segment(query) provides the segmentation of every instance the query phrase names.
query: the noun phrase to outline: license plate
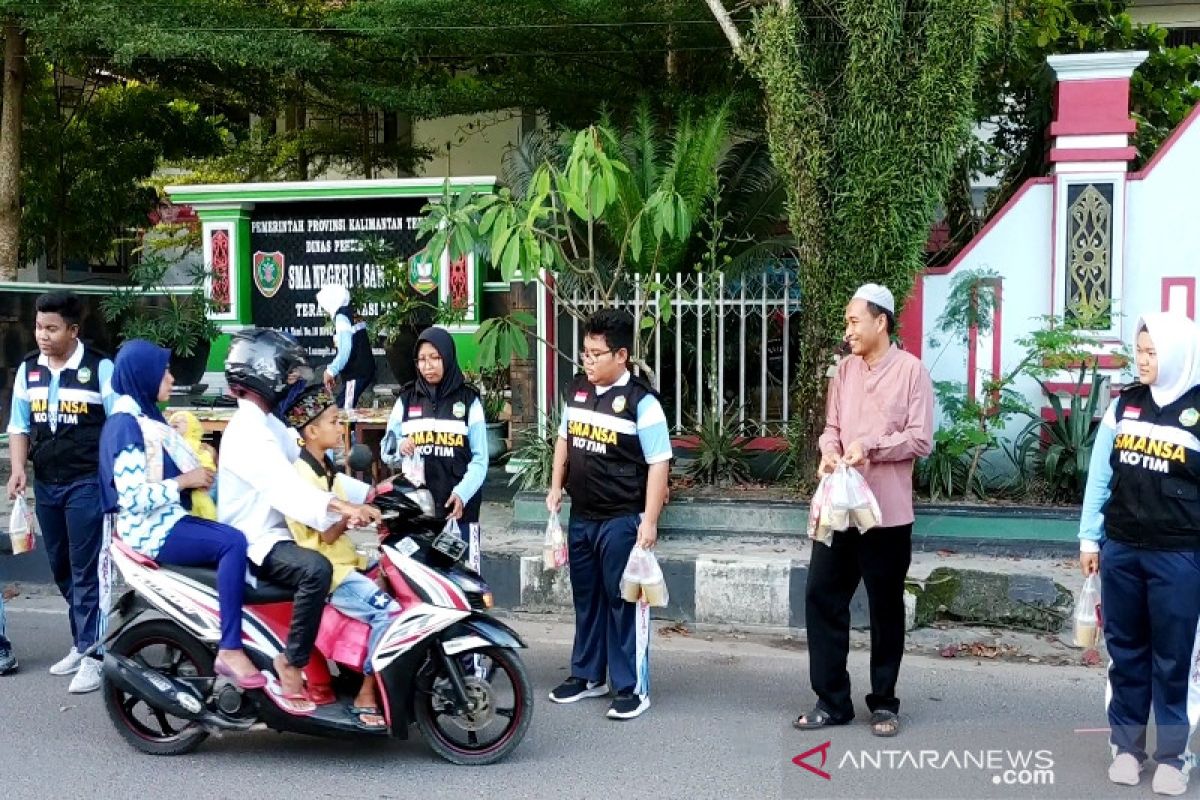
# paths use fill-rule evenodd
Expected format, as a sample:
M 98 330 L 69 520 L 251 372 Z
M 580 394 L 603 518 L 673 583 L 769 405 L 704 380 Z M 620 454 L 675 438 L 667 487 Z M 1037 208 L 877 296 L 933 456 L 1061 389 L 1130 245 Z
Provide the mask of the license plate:
M 443 531 L 436 536 L 432 543 L 433 549 L 456 561 L 461 559 L 467 548 L 466 543 L 456 535 Z

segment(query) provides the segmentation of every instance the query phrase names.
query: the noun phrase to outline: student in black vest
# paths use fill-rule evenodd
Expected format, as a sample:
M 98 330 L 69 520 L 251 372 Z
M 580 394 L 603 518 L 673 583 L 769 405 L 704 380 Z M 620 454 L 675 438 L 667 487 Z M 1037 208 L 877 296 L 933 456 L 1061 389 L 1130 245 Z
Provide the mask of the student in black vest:
M 628 370 L 634 335 L 633 319 L 627 312 L 601 309 L 586 323 L 581 373 L 568 386 L 547 505 L 551 514 L 559 513 L 564 485 L 573 500 L 567 535 L 576 625 L 570 677 L 549 694 L 554 703 L 568 703 L 609 694 L 609 681 L 616 693 L 606 716 L 623 721 L 640 716 L 649 706 L 648 619 L 638 621 L 639 606 L 622 599 L 619 582 L 634 546 L 653 548 L 657 540 L 657 523 L 667 495 L 671 445 L 665 415 L 653 388 Z
M 403 388 L 390 416 L 382 450 L 389 461 L 398 453 L 407 457 L 418 451 L 422 457 L 426 482 L 440 514 L 457 521 L 460 536 L 468 545 L 468 561 L 473 570 L 479 571 L 481 561 L 479 520 L 483 486 L 489 463 L 484 413 L 478 392 L 467 383 L 458 363 L 453 337 L 443 328 L 431 327 L 419 336 L 416 350 L 417 380 Z
M 324 375 L 324 384 L 332 395 L 340 378 L 341 388 L 336 390 L 335 398 L 339 408 L 351 410 L 357 407 L 358 402 L 375 381 L 376 369 L 366 323 L 361 320 L 356 320 L 349 291 L 341 285 L 330 284 L 323 287 L 317 294 L 317 303 L 331 318 L 334 330 L 335 357 L 326 368 Z
M 1108 715 L 1114 759 L 1108 770 L 1111 782 L 1128 785 L 1138 784 L 1146 758 L 1146 729 L 1152 706 L 1157 729 L 1153 789 L 1157 794 L 1180 795 L 1186 790 L 1193 757 L 1187 746 L 1200 715 L 1200 675 L 1195 668 L 1200 640 L 1200 329 L 1182 314 L 1155 313 L 1144 316 L 1137 325 L 1136 359 L 1139 382 L 1124 390 L 1105 412 L 1093 446 L 1080 524 L 1081 567 L 1086 575 L 1100 570 L 1104 637 L 1110 658 Z
M 111 385 L 113 362 L 78 339 L 83 307 L 78 297 L 64 290 L 41 295 L 36 302 L 35 338 L 39 349 L 27 355 L 18 370 L 13 392 L 12 411 L 9 423 L 11 474 L 7 489 L 10 499 L 26 492 L 28 460 L 33 460 L 35 511 L 55 582 L 69 605 L 73 646 L 68 655 L 49 668 L 54 675 L 75 674 L 68 689 L 74 693 L 94 692 L 101 684 L 100 659 L 81 656 L 101 638 L 107 615 L 100 608 L 99 558 L 103 540 L 103 519 L 98 476 L 99 440 L 106 416 L 115 398 Z

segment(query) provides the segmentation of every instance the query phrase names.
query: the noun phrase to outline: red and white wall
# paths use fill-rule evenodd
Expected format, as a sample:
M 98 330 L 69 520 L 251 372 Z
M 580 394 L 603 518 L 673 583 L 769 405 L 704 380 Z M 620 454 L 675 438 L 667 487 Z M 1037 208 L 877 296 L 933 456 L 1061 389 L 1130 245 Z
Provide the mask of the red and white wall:
M 1133 340 L 1139 314 L 1167 309 L 1180 310 L 1196 319 L 1200 309 L 1200 158 L 1200 106 L 1186 120 L 1141 172 L 1127 171 L 1135 153 L 1128 140 L 1135 127 L 1129 116 L 1129 77 L 1146 55 L 1140 51 L 1051 57 L 1050 64 L 1057 78 L 1054 121 L 1048 132 L 1048 175 L 1027 182 L 948 266 L 925 273 L 901 316 L 907 348 L 919 352 L 935 381 L 955 381 L 979 387 L 995 373 L 1013 368 L 1026 353 L 1018 341 L 1044 326 L 1046 316 L 1062 317 L 1066 302 L 1068 260 L 1072 258 L 1070 240 L 1081 233 L 1069 201 L 1092 185 L 1112 194 L 1105 205 L 1111 241 L 1106 252 L 1110 282 L 1107 292 L 1114 312 L 1110 329 L 1092 332 L 1106 354 Z M 991 333 L 975 332 L 965 344 L 935 330 L 957 274 L 987 269 L 1000 275 L 1001 290 Z M 1034 408 L 1046 407 L 1044 393 L 1035 381 L 1024 377 L 1016 387 Z M 1115 360 L 1105 355 L 1098 361 L 1117 387 L 1125 378 Z M 1050 383 L 1053 390 L 1065 392 L 1074 386 L 1075 376 L 1064 374 Z

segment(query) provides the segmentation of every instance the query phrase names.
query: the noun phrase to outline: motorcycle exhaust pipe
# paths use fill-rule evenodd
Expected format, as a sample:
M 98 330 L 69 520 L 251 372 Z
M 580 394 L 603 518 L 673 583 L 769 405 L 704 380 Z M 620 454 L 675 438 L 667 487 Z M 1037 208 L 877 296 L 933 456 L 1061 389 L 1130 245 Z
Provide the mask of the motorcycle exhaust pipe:
M 141 699 L 151 707 L 178 718 L 194 721 L 209 729 L 230 730 L 243 730 L 250 726 L 245 722 L 227 720 L 207 709 L 202 696 L 189 684 L 176 680 L 157 671 L 140 665 L 130 659 L 107 652 L 104 657 L 103 675 L 123 692 Z

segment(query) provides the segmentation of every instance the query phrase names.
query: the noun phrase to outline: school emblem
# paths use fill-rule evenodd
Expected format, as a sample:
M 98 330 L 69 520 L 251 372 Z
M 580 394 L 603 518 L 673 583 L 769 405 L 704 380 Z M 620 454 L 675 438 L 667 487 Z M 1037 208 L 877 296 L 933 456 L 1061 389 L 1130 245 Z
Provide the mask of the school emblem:
M 256 251 L 253 256 L 252 266 L 253 280 L 258 290 L 264 297 L 269 298 L 274 296 L 282 286 L 286 267 L 284 254 L 278 251 L 272 252 Z
M 429 259 L 428 255 L 424 252 L 409 258 L 409 285 L 417 292 L 421 294 L 429 294 L 438 287 L 438 273 L 435 263 Z
M 1200 412 L 1195 408 L 1188 408 L 1181 412 L 1179 419 L 1180 423 L 1186 427 L 1191 427 L 1196 425 L 1200 420 Z
M 455 417 L 460 419 L 464 417 L 466 413 L 466 408 L 464 403 L 460 402 L 456 402 L 452 408 L 452 412 Z
M 78 370 L 77 374 L 78 382 L 87 384 L 86 383 L 90 382 L 92 375 L 91 369 L 85 366 Z
M 613 400 L 612 408 L 614 413 L 620 413 L 624 411 L 626 407 L 626 398 L 623 396 L 618 396 Z

